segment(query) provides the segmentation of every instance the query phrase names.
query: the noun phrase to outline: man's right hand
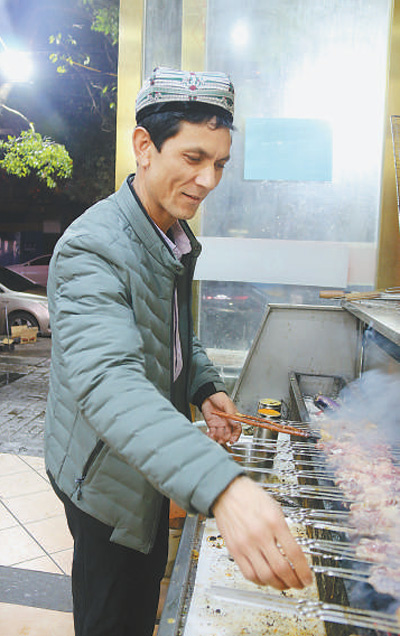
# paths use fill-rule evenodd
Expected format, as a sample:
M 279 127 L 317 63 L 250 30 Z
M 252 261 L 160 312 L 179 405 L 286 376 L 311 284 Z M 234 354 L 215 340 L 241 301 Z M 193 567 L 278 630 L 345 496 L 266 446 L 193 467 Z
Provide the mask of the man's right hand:
M 280 590 L 284 590 L 292 587 L 300 589 L 312 582 L 312 574 L 303 552 L 290 532 L 279 505 L 253 481 L 246 477 L 237 477 L 221 494 L 213 505 L 213 511 L 217 525 L 229 552 L 246 578 L 260 585 L 270 585 Z

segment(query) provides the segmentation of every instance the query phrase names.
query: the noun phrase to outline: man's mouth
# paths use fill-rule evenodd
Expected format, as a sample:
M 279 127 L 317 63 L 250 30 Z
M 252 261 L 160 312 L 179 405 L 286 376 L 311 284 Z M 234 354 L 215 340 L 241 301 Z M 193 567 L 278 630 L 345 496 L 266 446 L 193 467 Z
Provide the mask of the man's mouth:
M 189 194 L 190 193 L 183 192 L 184 196 L 188 197 L 192 202 L 196 203 L 200 203 L 202 200 L 202 198 L 201 197 Z

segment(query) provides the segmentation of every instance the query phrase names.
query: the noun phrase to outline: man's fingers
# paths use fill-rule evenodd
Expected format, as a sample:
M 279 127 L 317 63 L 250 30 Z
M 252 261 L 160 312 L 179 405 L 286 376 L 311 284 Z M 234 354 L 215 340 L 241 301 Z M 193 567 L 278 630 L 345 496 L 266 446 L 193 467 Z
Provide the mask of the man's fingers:
M 276 576 L 284 581 L 289 587 L 301 588 L 312 583 L 312 574 L 306 558 L 300 547 L 291 533 L 280 508 L 274 505 L 276 515 L 271 525 L 272 537 L 268 540 L 262 542 L 261 549 L 269 563 Z
M 230 438 L 231 439 L 227 440 L 233 443 L 237 442 L 241 434 L 242 430 L 242 428 L 240 424 L 236 422 L 230 420 L 231 426 L 230 434 Z
M 216 441 L 221 442 L 228 442 L 232 443 L 237 442 L 241 434 L 241 428 L 240 424 L 234 426 L 227 422 L 229 421 L 222 420 L 221 422 L 214 422 L 209 424 L 209 428 L 208 435 Z
M 300 584 L 300 587 L 310 585 L 313 579 L 309 565 L 303 552 L 295 540 L 287 527 L 283 527 L 280 533 L 279 540 L 280 551 L 287 563 L 291 564 L 295 563 L 295 574 Z
M 312 574 L 303 552 L 291 534 L 281 510 L 274 500 L 257 485 L 246 477 L 241 476 L 235 479 L 217 499 L 213 506 L 213 511 L 217 524 L 229 551 L 238 564 L 245 577 L 259 584 L 272 586 L 280 590 L 292 587 L 300 589 L 312 582 Z
M 270 569 L 278 580 L 282 581 L 286 588 L 291 588 L 302 589 L 304 585 L 297 573 L 292 563 L 281 553 L 277 547 L 274 549 L 270 549 L 267 554 L 262 555 L 268 562 Z
M 288 589 L 288 586 L 277 576 L 261 553 L 260 552 L 249 555 L 238 555 L 235 560 L 243 575 L 247 579 L 258 585 L 269 585 L 279 590 L 283 590 Z
M 216 441 L 220 443 L 225 443 L 231 440 L 231 432 L 229 427 L 225 423 L 219 424 L 214 424 L 210 425 L 207 435 Z
M 276 545 L 270 543 L 267 549 L 261 547 L 243 554 L 242 553 L 232 554 L 236 561 L 244 576 L 251 581 L 260 585 L 269 585 L 279 590 L 282 590 L 291 588 L 302 589 L 305 584 L 309 584 L 311 580 L 307 582 L 302 581 L 290 560 L 284 555 Z

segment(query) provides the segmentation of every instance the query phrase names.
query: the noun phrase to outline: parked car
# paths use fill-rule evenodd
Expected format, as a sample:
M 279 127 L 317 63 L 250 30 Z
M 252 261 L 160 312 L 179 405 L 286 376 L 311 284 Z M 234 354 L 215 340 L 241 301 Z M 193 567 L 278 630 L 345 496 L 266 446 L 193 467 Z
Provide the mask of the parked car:
M 8 320 L 9 333 L 11 333 L 11 327 L 18 325 L 26 325 L 30 327 L 37 327 L 39 335 L 48 336 L 51 334 L 46 288 L 35 283 L 15 272 L 9 270 L 8 268 L 0 267 L 0 334 L 7 334 L 6 317 Z
M 47 283 L 49 263 L 52 254 L 47 254 L 45 255 L 39 256 L 32 259 L 21 264 L 18 264 L 7 266 L 7 268 L 24 276 L 42 286 L 46 287 Z

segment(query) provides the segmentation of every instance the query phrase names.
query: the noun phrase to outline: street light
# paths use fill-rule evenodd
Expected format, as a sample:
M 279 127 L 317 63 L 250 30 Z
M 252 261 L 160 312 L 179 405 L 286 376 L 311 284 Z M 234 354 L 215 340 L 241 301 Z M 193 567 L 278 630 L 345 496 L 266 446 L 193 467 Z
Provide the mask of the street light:
M 33 64 L 30 52 L 28 52 L 6 48 L 0 53 L 0 71 L 5 82 L 18 83 L 25 83 L 29 82 L 33 74 Z

